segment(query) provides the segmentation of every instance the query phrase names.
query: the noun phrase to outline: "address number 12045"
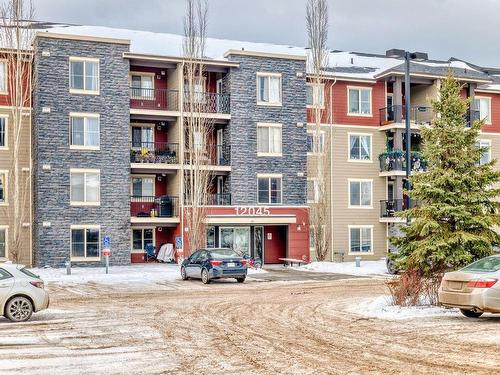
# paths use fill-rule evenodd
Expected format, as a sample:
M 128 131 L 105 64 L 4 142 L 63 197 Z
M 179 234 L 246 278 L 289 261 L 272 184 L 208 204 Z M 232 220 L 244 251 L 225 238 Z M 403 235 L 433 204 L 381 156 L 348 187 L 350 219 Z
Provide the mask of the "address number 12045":
M 268 207 L 235 207 L 236 215 L 239 216 L 268 216 L 270 215 L 270 211 Z

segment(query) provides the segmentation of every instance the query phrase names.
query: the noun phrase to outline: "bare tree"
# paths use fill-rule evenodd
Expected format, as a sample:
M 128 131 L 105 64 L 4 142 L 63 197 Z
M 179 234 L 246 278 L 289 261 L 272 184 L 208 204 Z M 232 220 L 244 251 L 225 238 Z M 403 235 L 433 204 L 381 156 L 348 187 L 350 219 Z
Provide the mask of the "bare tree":
M 10 157 L 12 162 L 9 171 L 8 184 L 9 206 L 3 208 L 9 223 L 9 259 L 18 262 L 24 246 L 25 251 L 29 244 L 29 233 L 26 234 L 27 229 L 23 229 L 23 223 L 30 221 L 30 187 L 31 175 L 29 155 L 29 148 L 31 93 L 31 62 L 32 58 L 31 47 L 33 36 L 33 29 L 31 25 L 34 13 L 34 8 L 31 1 L 17 0 L 7 0 L 0 8 L 0 55 L 6 61 L 7 89 L 9 101 L 8 105 L 10 111 L 8 136 Z
M 184 211 L 188 242 L 190 249 L 200 248 L 205 244 L 206 236 L 205 222 L 206 216 L 206 207 L 209 202 L 209 194 L 212 176 L 209 166 L 215 160 L 216 150 L 211 141 L 214 127 L 214 120 L 209 118 L 205 114 L 209 109 L 210 104 L 205 91 L 206 72 L 204 64 L 207 22 L 208 18 L 208 4 L 206 0 L 187 0 L 187 7 L 184 22 L 184 34 L 183 53 L 185 61 L 183 70 L 184 78 L 184 101 L 183 105 L 185 132 L 185 151 L 184 156 L 187 167 L 184 177 L 184 195 L 186 207 Z
M 328 34 L 328 8 L 326 0 L 308 0 L 306 11 L 306 23 L 309 46 L 309 51 L 307 71 L 312 87 L 312 105 L 311 112 L 314 124 L 313 135 L 313 146 L 314 156 L 310 161 L 311 166 L 308 171 L 308 175 L 312 174 L 314 202 L 310 204 L 310 218 L 311 234 L 314 238 L 316 256 L 321 262 L 325 259 L 330 247 L 330 235 L 331 227 L 329 217 L 329 196 L 327 188 L 327 150 L 329 141 L 322 130 L 322 122 L 330 115 L 326 108 L 327 102 L 324 96 L 324 81 L 321 69 L 326 66 L 328 62 L 327 40 Z

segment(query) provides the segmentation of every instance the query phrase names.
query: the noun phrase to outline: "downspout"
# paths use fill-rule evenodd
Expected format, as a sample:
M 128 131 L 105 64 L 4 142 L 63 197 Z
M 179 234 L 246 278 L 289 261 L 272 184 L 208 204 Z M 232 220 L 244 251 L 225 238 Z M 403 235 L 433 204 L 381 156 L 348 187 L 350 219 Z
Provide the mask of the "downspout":
M 333 109 L 333 91 L 332 93 L 333 86 L 336 82 L 336 78 L 330 86 L 329 91 L 330 98 L 329 115 L 330 122 L 329 126 L 330 140 L 329 144 L 330 158 L 330 228 L 330 236 L 331 234 L 330 243 L 330 250 L 331 260 L 333 263 L 333 252 L 334 254 L 333 247 L 334 234 L 333 225 L 333 217 L 334 213 L 333 204 L 334 200 L 333 199 L 333 112 L 332 107 Z
M 179 147 L 180 157 L 180 174 L 181 172 L 180 180 L 179 199 L 181 226 L 182 250 L 183 257 L 185 257 L 184 219 L 184 179 L 185 177 L 184 166 L 184 118 L 183 109 L 184 105 L 183 101 L 184 95 L 184 69 L 185 61 L 183 60 L 181 64 L 181 69 L 178 75 L 179 82 L 178 87 L 180 88 L 179 93 L 179 108 L 180 114 L 179 118 L 180 122 L 180 143 Z

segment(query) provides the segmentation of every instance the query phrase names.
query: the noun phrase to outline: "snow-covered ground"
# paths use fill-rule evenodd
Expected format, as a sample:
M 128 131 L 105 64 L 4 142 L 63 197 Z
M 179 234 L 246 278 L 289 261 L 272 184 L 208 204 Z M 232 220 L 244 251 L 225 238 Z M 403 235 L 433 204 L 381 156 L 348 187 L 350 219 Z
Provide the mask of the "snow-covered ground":
M 356 267 L 355 262 L 312 262 L 308 264 L 294 269 L 304 271 L 316 272 L 333 273 L 364 276 L 362 275 L 387 275 L 387 271 L 384 259 L 380 260 L 374 261 L 361 261 L 360 267 Z
M 81 284 L 91 282 L 101 284 L 132 283 L 136 285 L 163 282 L 172 282 L 180 279 L 180 267 L 176 264 L 167 264 L 152 263 L 148 264 L 140 264 L 128 266 L 115 266 L 109 268 L 109 274 L 105 274 L 105 267 L 75 267 L 71 269 L 71 275 L 66 275 L 66 268 L 35 268 L 31 270 L 38 275 L 46 282 L 50 284 L 61 284 L 70 283 Z M 267 271 L 260 269 L 261 270 L 248 269 L 248 275 L 259 273 L 264 273 Z
M 382 319 L 395 320 L 432 317 L 443 316 L 455 316 L 460 315 L 457 309 L 446 309 L 442 307 L 432 306 L 430 305 L 405 307 L 395 306 L 391 304 L 390 297 L 386 296 L 378 296 L 380 297 L 366 299 L 348 309 L 350 312 L 369 317 Z

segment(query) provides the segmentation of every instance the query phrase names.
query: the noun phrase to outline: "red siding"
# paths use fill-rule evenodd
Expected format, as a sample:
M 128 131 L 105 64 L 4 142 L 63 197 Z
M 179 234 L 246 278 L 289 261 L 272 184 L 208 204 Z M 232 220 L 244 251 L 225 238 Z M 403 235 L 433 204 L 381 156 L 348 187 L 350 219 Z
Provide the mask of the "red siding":
M 7 69 L 8 70 L 7 79 L 7 94 L 0 94 L 0 106 L 11 106 L 11 97 L 10 86 L 13 81 L 13 66 L 9 63 Z M 29 85 L 30 72 L 29 63 L 24 63 L 21 69 L 20 68 L 23 82 L 23 89 L 28 89 Z M 23 105 L 26 107 L 31 107 L 31 99 L 28 94 L 27 102 Z M 5 58 L 5 55 L 1 55 L 0 58 Z M 14 96 L 15 94 L 13 91 L 12 93 Z
M 281 258 L 286 257 L 287 230 L 287 226 L 264 226 L 264 261 L 266 264 L 273 263 L 283 263 L 278 259 Z M 271 239 L 267 238 L 271 235 Z
M 475 92 L 475 96 L 483 97 L 487 97 L 491 98 L 491 120 L 492 124 L 490 125 L 485 124 L 482 128 L 482 132 L 500 133 L 500 94 L 493 94 L 489 93 Z

